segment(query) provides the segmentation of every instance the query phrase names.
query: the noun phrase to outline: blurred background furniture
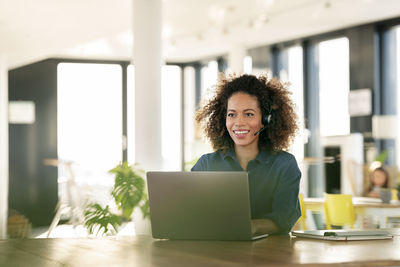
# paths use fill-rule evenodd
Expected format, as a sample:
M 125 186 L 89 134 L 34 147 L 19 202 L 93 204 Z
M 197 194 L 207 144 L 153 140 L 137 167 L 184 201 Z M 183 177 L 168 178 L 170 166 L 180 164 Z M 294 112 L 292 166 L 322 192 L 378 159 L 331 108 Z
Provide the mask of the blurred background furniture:
M 303 230 L 307 230 L 306 222 L 307 218 L 306 210 L 304 206 L 304 197 L 302 193 L 299 193 L 299 202 L 301 211 L 301 215 L 298 221 L 300 221 Z
M 332 229 L 332 225 L 337 226 L 344 226 L 348 225 L 352 228 L 354 228 L 355 217 L 353 204 L 351 195 L 341 194 L 326 194 L 325 197 L 324 207 L 326 223 L 326 229 Z
M 400 217 L 400 202 L 395 201 L 391 201 L 391 203 L 384 203 L 379 199 L 375 198 L 361 197 L 352 197 L 352 201 L 354 209 L 354 213 L 356 217 L 356 222 L 357 228 L 363 228 L 363 218 L 370 216 L 378 218 L 378 228 L 388 228 L 388 218 L 393 217 Z M 325 213 L 324 208 L 325 198 L 304 198 L 304 204 L 306 211 L 310 211 L 318 213 Z M 308 216 L 307 219 L 308 221 L 312 221 L 312 217 Z
M 25 216 L 14 210 L 9 210 L 9 214 L 7 224 L 7 234 L 8 238 L 29 238 L 32 230 L 32 226 L 30 222 Z
M 65 187 L 57 203 L 55 215 L 50 225 L 49 229 L 47 233 L 47 237 L 50 237 L 51 233 L 60 221 L 61 217 L 64 213 L 68 214 L 69 223 L 73 224 L 74 228 L 79 225 L 83 224 L 84 218 L 84 209 L 86 204 L 84 196 L 84 192 L 81 191 L 76 184 L 75 179 L 74 173 L 72 169 L 73 162 L 69 161 L 54 159 L 45 159 L 44 164 L 52 166 L 58 166 L 58 168 L 62 169 L 65 175 L 60 179 L 59 183 L 65 183 Z

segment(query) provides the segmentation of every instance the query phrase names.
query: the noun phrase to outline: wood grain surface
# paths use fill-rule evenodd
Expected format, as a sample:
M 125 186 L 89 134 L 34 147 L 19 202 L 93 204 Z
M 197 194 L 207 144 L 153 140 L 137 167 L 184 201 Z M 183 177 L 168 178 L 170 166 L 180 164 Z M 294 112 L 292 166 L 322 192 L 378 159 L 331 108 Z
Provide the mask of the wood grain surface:
M 288 235 L 278 236 L 273 236 L 257 241 L 234 242 L 218 241 L 188 241 L 158 240 L 145 236 L 120 237 L 53 239 L 9 239 L 0 241 L 0 266 L 297 266 L 301 265 L 314 266 L 391 266 L 400 265 L 400 229 L 391 229 L 395 237 L 391 240 L 361 241 L 328 241 L 297 238 Z

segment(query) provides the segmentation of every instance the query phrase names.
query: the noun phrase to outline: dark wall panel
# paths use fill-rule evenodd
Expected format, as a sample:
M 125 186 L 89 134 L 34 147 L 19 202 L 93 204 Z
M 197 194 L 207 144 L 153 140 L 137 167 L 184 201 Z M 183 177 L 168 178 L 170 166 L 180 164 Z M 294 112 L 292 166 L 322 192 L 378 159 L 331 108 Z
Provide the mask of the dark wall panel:
M 375 25 L 368 25 L 354 28 L 345 31 L 349 39 L 350 73 L 350 90 L 356 89 L 369 88 L 373 90 L 373 97 L 377 97 L 379 90 L 375 82 L 380 77 L 376 77 L 375 67 L 378 62 L 375 62 L 376 45 L 375 40 Z M 350 127 L 352 133 L 357 132 L 367 134 L 372 132 L 372 116 L 361 116 L 357 117 L 352 117 Z
M 57 62 L 53 60 L 46 60 L 36 63 L 15 69 L 9 71 L 9 101 L 24 100 L 32 101 L 35 103 L 36 115 L 36 120 L 34 124 L 9 124 L 9 131 L 9 209 L 15 210 L 28 217 L 32 224 L 36 226 L 43 225 L 49 225 L 53 217 L 56 204 L 58 199 L 57 194 L 58 190 L 57 179 L 57 167 L 47 166 L 42 163 L 45 158 L 57 158 Z

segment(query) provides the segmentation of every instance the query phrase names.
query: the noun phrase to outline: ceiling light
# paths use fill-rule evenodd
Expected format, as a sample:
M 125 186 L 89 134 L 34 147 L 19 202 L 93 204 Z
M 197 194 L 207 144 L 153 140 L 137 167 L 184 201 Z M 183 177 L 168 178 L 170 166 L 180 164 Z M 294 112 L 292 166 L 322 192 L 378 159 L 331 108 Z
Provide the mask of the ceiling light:
M 227 12 L 232 13 L 236 10 L 235 6 L 229 6 L 226 8 Z
M 253 20 L 249 20 L 248 25 L 249 28 L 254 28 L 255 25 L 253 24 L 255 24 Z
M 223 21 L 225 17 L 226 12 L 225 9 L 217 7 L 218 6 L 211 6 L 209 10 L 209 17 L 211 20 L 212 21 L 217 24 L 221 24 Z
M 274 0 L 265 0 L 265 7 L 267 8 L 271 7 L 274 3 Z
M 267 9 L 271 7 L 274 4 L 274 0 L 257 0 L 257 5 L 263 8 Z
M 327 9 L 331 8 L 331 4 L 332 5 L 330 1 L 326 1 L 324 5 L 325 8 Z
M 317 6 L 313 12 L 312 13 L 312 18 L 317 19 L 321 17 L 324 12 L 325 12 L 332 7 L 331 1 L 325 1 L 322 6 Z
M 258 19 L 259 19 L 260 22 L 265 24 L 269 22 L 269 16 L 265 14 L 261 14 Z
M 162 36 L 165 38 L 170 38 L 172 34 L 172 29 L 169 25 L 165 25 L 162 30 Z
M 171 47 L 175 47 L 176 45 L 176 40 L 175 39 L 171 39 L 170 38 L 169 43 Z
M 124 31 L 126 32 L 119 33 L 116 37 L 117 41 L 123 45 L 128 46 L 132 46 L 133 44 L 133 35 L 131 31 Z

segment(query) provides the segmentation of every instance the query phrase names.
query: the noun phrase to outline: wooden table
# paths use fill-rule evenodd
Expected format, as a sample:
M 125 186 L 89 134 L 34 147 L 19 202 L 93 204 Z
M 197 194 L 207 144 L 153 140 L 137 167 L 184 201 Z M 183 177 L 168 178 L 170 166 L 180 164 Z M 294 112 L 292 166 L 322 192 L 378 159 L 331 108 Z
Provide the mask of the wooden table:
M 195 241 L 180 241 L 156 240 L 146 236 L 73 239 L 12 239 L 0 241 L 0 266 L 115 266 L 296 266 L 300 265 L 317 266 L 324 264 L 328 266 L 389 266 L 400 265 L 400 229 L 395 229 L 391 232 L 396 235 L 390 240 L 360 241 L 326 241 L 291 237 L 287 235 L 281 236 L 273 236 L 260 240 L 251 242 Z
M 379 228 L 387 228 L 387 217 L 400 217 L 400 201 L 397 201 L 389 203 L 382 203 L 379 199 L 375 199 L 362 197 L 353 197 L 353 204 L 355 213 L 358 217 L 359 221 L 362 221 L 362 216 L 378 216 L 379 220 Z M 305 209 L 307 210 L 324 213 L 324 198 L 304 198 Z

